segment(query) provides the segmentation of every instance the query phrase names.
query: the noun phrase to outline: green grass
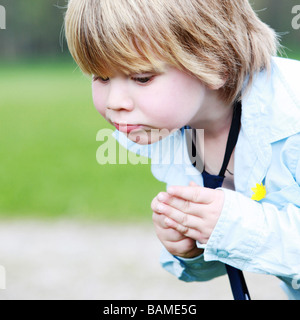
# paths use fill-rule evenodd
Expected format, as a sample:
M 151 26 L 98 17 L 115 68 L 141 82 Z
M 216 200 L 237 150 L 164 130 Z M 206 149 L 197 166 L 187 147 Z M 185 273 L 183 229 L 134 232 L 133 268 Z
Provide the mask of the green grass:
M 93 107 L 91 96 L 90 80 L 82 75 L 72 63 L 18 63 L 7 66 L 0 65 L 0 86 L 1 90 L 0 111 L 0 154 L 1 158 L 0 173 L 0 217 L 38 217 L 42 218 L 57 217 L 74 217 L 119 220 L 126 221 L 151 219 L 150 201 L 165 185 L 155 180 L 151 174 L 149 165 L 99 165 L 96 160 L 96 152 L 101 143 L 96 141 L 96 133 L 102 128 L 112 128 L 101 117 Z
M 0 86 L 1 90 L 0 109 L 0 217 L 26 218 L 31 217 L 39 218 L 66 217 L 128 221 L 151 219 L 150 202 L 157 193 L 165 188 L 164 184 L 157 181 L 150 172 L 150 165 L 99 165 L 96 160 L 96 152 L 101 143 L 96 141 L 96 133 L 102 128 L 111 128 L 101 117 L 93 107 L 91 96 L 90 80 L 82 75 L 73 63 L 57 62 L 30 61 L 25 63 L 0 64 Z M 300 55 L 293 51 L 289 56 L 300 60 Z

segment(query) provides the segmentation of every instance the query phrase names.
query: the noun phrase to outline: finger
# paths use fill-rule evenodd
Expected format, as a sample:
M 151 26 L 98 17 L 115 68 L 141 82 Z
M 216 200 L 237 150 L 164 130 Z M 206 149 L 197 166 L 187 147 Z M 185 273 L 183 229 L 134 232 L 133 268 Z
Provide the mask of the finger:
M 159 213 L 157 209 L 161 201 L 162 200 L 158 200 L 161 199 L 161 195 L 165 194 L 164 199 L 167 197 L 167 193 L 162 192 L 157 195 L 159 196 L 157 196 L 153 199 L 151 203 L 151 207 L 152 211 L 157 211 L 155 212 Z
M 174 196 L 190 201 L 196 203 L 200 203 L 207 204 L 211 203 L 214 199 L 216 190 L 211 189 L 198 186 L 199 187 L 191 186 L 172 186 L 167 189 L 168 194 Z
M 155 225 L 156 226 L 161 228 L 162 229 L 168 229 L 169 227 L 165 222 L 165 221 L 167 217 L 162 214 L 155 212 L 153 212 L 152 218 L 153 222 Z
M 173 220 L 166 218 L 165 224 L 174 229 L 180 233 L 184 236 L 192 239 L 201 243 L 205 244 L 207 241 L 202 235 L 202 233 L 198 230 L 191 228 L 183 226 L 179 224 Z
M 181 233 L 177 230 L 174 228 L 170 228 L 170 227 L 166 229 L 163 229 L 163 232 L 158 229 L 156 231 L 157 235 L 160 240 L 160 241 L 164 242 L 168 241 L 169 242 L 176 242 L 184 240 L 186 237 L 185 235 Z
M 157 197 L 156 197 L 152 200 L 151 205 L 152 212 L 153 210 L 154 212 L 157 206 L 158 202 L 158 201 Z
M 164 203 L 159 203 L 156 209 L 156 213 L 157 212 L 164 215 L 185 227 L 193 228 L 197 229 L 201 228 L 202 224 L 202 219 L 199 217 L 194 215 L 188 214 L 187 214 L 183 212 Z
M 192 202 L 184 199 L 172 196 L 171 196 L 167 193 L 160 193 L 157 197 L 156 208 L 158 207 L 160 202 L 164 203 L 178 210 L 184 212 L 182 213 L 191 214 L 197 216 L 202 217 L 202 213 L 207 211 L 207 204 L 197 203 Z
M 195 257 L 204 252 L 196 247 L 196 241 L 190 238 L 186 237 L 182 240 L 177 242 L 166 242 L 165 245 L 166 248 L 172 255 L 181 257 L 190 258 Z
M 179 232 L 174 228 L 169 227 L 166 223 L 165 221 L 167 218 L 166 216 L 159 214 L 158 214 L 154 212 L 153 215 L 153 221 L 156 229 L 156 233 L 161 241 L 169 241 L 171 242 L 180 241 L 186 238 L 183 234 Z M 170 221 L 172 224 L 172 220 L 168 218 Z

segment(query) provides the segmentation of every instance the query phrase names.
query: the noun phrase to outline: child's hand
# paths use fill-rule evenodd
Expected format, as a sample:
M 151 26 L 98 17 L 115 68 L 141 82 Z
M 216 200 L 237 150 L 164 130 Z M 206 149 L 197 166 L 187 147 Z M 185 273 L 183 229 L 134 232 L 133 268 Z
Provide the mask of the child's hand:
M 214 229 L 220 216 L 224 202 L 224 192 L 221 190 L 217 190 L 200 187 L 193 183 L 188 186 L 173 186 L 169 188 L 167 193 L 163 192 L 159 193 L 152 209 L 158 213 L 163 217 L 167 217 L 163 222 L 165 226 L 173 229 L 178 232 L 183 236 L 199 241 L 202 244 L 206 244 Z
M 159 203 L 156 196 L 152 202 L 151 206 L 153 211 L 153 220 L 157 236 L 168 251 L 173 255 L 185 258 L 192 258 L 197 256 L 203 253 L 203 250 L 199 249 L 196 245 L 196 241 L 184 235 L 173 228 L 170 228 L 166 223 L 167 216 L 164 215 L 157 212 L 156 209 Z M 175 224 L 175 221 L 171 222 Z

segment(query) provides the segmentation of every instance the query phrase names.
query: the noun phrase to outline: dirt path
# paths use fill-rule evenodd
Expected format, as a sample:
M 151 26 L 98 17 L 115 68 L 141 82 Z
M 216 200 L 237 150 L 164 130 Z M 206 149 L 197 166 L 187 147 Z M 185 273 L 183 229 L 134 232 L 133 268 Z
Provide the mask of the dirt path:
M 158 261 L 160 252 L 160 244 L 155 235 L 151 224 L 142 224 L 131 226 L 104 224 L 81 223 L 72 221 L 45 222 L 29 221 L 21 221 L 13 222 L 1 221 L 0 226 L 0 265 L 4 266 L 6 271 L 6 290 L 0 290 L 0 299 L 144 299 L 197 299 L 232 299 L 228 281 L 225 276 L 207 283 L 185 283 L 176 279 L 161 268 Z M 253 299 L 287 299 L 279 286 L 279 281 L 273 277 L 261 275 L 246 274 L 249 288 Z

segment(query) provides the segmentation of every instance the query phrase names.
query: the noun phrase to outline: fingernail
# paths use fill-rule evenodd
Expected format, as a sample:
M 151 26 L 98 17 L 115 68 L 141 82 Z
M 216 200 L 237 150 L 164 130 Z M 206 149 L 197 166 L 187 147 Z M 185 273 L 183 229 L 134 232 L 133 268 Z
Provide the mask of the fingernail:
M 175 192 L 174 188 L 170 187 L 167 189 L 167 191 L 169 194 L 173 194 Z
M 165 201 L 166 200 L 166 196 L 162 193 L 159 193 L 157 197 L 158 200 L 161 201 Z

